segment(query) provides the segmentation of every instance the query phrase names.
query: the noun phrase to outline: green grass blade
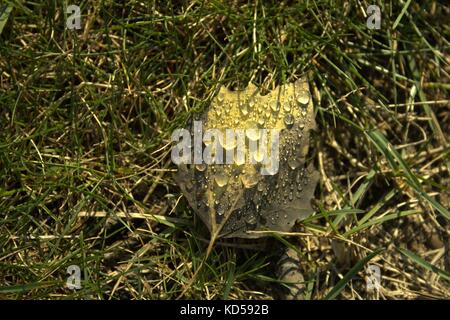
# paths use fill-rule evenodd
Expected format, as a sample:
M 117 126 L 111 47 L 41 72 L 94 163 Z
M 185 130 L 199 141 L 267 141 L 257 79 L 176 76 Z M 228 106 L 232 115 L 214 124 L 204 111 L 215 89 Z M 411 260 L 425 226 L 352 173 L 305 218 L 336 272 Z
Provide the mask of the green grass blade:
M 422 258 L 414 253 L 406 249 L 402 248 L 398 248 L 399 251 L 405 256 L 410 259 L 417 264 L 430 271 L 435 273 L 441 277 L 442 278 L 450 282 L 450 273 L 447 272 L 441 269 L 426 261 Z
M 447 219 L 450 220 L 450 212 L 434 199 L 429 196 L 428 194 L 423 191 L 421 184 L 416 176 L 412 172 L 409 167 L 392 145 L 388 141 L 378 130 L 372 130 L 367 132 L 370 141 L 372 141 L 376 147 L 387 159 L 389 164 L 395 173 L 399 173 L 403 174 L 405 179 L 408 184 L 418 195 L 424 199 L 434 208 L 440 213 Z
M 10 4 L 4 4 L 0 9 L 0 36 L 6 24 L 10 14 L 12 12 L 13 6 Z
M 405 14 L 411 2 L 411 0 L 408 0 L 406 4 L 403 7 L 400 13 L 396 19 L 393 25 L 392 29 L 395 30 L 402 18 Z

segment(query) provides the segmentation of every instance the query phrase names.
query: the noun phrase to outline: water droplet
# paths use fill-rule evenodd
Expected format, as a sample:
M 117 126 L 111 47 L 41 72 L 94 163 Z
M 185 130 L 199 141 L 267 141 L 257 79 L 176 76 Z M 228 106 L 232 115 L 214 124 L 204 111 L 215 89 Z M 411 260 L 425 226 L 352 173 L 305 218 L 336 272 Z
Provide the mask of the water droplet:
M 226 132 L 222 132 L 219 136 L 219 142 L 222 147 L 226 150 L 231 150 L 235 148 L 237 144 L 237 143 L 236 139 L 234 135 L 231 135 L 231 138 L 227 137 L 227 136 Z
M 247 116 L 249 112 L 248 108 L 246 103 L 242 102 L 240 102 L 239 105 L 241 112 L 244 116 Z
M 277 166 L 274 164 L 273 164 L 272 160 L 269 159 L 269 163 L 266 164 L 264 168 L 265 170 L 265 174 L 270 175 L 275 175 L 278 171 L 278 166 Z M 276 188 L 278 188 L 278 184 L 277 183 Z M 278 160 L 273 160 L 276 161 Z
M 279 101 L 275 101 L 271 103 L 270 104 L 270 108 L 273 109 L 271 110 L 275 112 L 279 111 L 280 107 L 280 103 Z
M 238 166 L 240 166 L 244 164 L 246 159 L 245 158 L 245 154 L 242 156 L 237 156 L 237 154 L 234 158 L 234 163 Z
M 223 187 L 228 183 L 229 177 L 226 173 L 222 172 L 218 173 L 214 176 L 215 183 L 216 182 L 219 187 Z
M 304 90 L 300 90 L 299 94 L 298 94 L 296 99 L 297 103 L 301 106 L 305 106 L 309 103 L 310 99 L 310 95 L 308 91 Z
M 259 117 L 258 122 L 259 125 L 262 126 L 265 124 L 265 119 L 263 117 Z
M 299 163 L 297 159 L 293 158 L 291 159 L 289 159 L 288 162 L 289 167 L 293 170 L 295 170 L 299 165 Z
M 288 113 L 289 114 L 286 114 L 284 118 L 284 122 L 287 127 L 287 128 L 291 128 L 293 126 L 294 122 L 294 118 L 292 114 Z
M 265 190 L 265 184 L 263 182 L 259 182 L 257 186 L 257 190 L 260 192 L 263 192 L 261 191 Z
M 290 103 L 286 102 L 283 107 L 283 108 L 286 112 L 290 112 L 291 110 L 291 108 Z
M 260 137 L 261 136 L 261 132 L 256 127 L 250 127 L 250 128 L 246 130 L 246 135 L 248 138 L 249 139 L 253 141 L 257 141 Z
M 224 100 L 224 95 L 220 93 L 217 97 L 217 101 L 220 103 L 222 103 Z
M 291 202 L 293 199 L 293 192 L 290 192 L 288 197 Z
M 219 204 L 216 209 L 216 213 L 221 217 L 225 212 L 225 206 L 221 204 Z
M 265 157 L 264 157 L 265 155 L 262 149 L 263 148 L 258 148 L 256 152 L 253 153 L 253 157 L 256 162 L 261 162 L 263 161 Z
M 241 180 L 245 188 L 251 188 L 256 185 L 259 181 L 258 177 L 256 173 L 256 170 L 252 167 L 254 169 L 249 172 L 248 172 L 242 175 L 241 176 Z M 255 172 L 252 172 L 253 170 Z
M 204 163 L 200 163 L 202 164 L 196 164 L 195 167 L 198 171 L 202 172 L 206 170 L 206 164 Z
M 257 223 L 257 221 L 256 217 L 252 214 L 248 216 L 245 219 L 245 221 L 248 226 L 249 227 L 253 228 L 256 227 Z

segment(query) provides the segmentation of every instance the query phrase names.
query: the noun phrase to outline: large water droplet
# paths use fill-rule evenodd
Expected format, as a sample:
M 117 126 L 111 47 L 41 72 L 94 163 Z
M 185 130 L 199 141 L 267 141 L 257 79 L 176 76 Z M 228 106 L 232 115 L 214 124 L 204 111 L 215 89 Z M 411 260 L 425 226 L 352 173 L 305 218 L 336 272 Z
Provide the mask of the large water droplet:
M 284 118 L 284 122 L 287 128 L 291 128 L 293 126 L 294 122 L 294 118 L 292 114 L 288 113 L 287 113 Z
M 292 158 L 288 160 L 288 164 L 291 169 L 294 170 L 299 166 L 299 161 L 297 159 L 293 158 Z
M 279 101 L 275 101 L 271 103 L 270 104 L 270 108 L 273 109 L 271 110 L 275 112 L 279 111 L 280 107 L 280 103 Z
M 239 104 L 240 110 L 243 116 L 247 116 L 249 112 L 247 104 L 243 102 L 240 102 Z
M 255 171 L 255 173 L 250 172 L 242 175 L 241 176 L 241 180 L 245 188 L 251 188 L 257 184 L 259 180 L 257 175 Z
M 226 173 L 222 172 L 218 173 L 214 176 L 215 183 L 216 182 L 219 187 L 223 187 L 228 183 L 229 177 Z
M 223 204 L 219 204 L 216 209 L 216 213 L 221 217 L 225 213 L 225 209 L 226 209 L 224 205 Z
M 235 148 L 237 144 L 237 143 L 236 139 L 234 135 L 231 135 L 231 138 L 227 136 L 226 132 L 221 132 L 223 133 L 219 135 L 219 142 L 222 147 L 226 150 L 231 150 Z
M 297 96 L 296 100 L 299 105 L 301 106 L 305 106 L 309 103 L 310 97 L 310 95 L 308 91 L 304 90 L 300 90 L 300 91 Z
M 261 132 L 257 128 L 256 126 L 254 127 L 250 127 L 250 128 L 246 130 L 246 135 L 249 140 L 256 141 L 260 138 L 261 134 Z

